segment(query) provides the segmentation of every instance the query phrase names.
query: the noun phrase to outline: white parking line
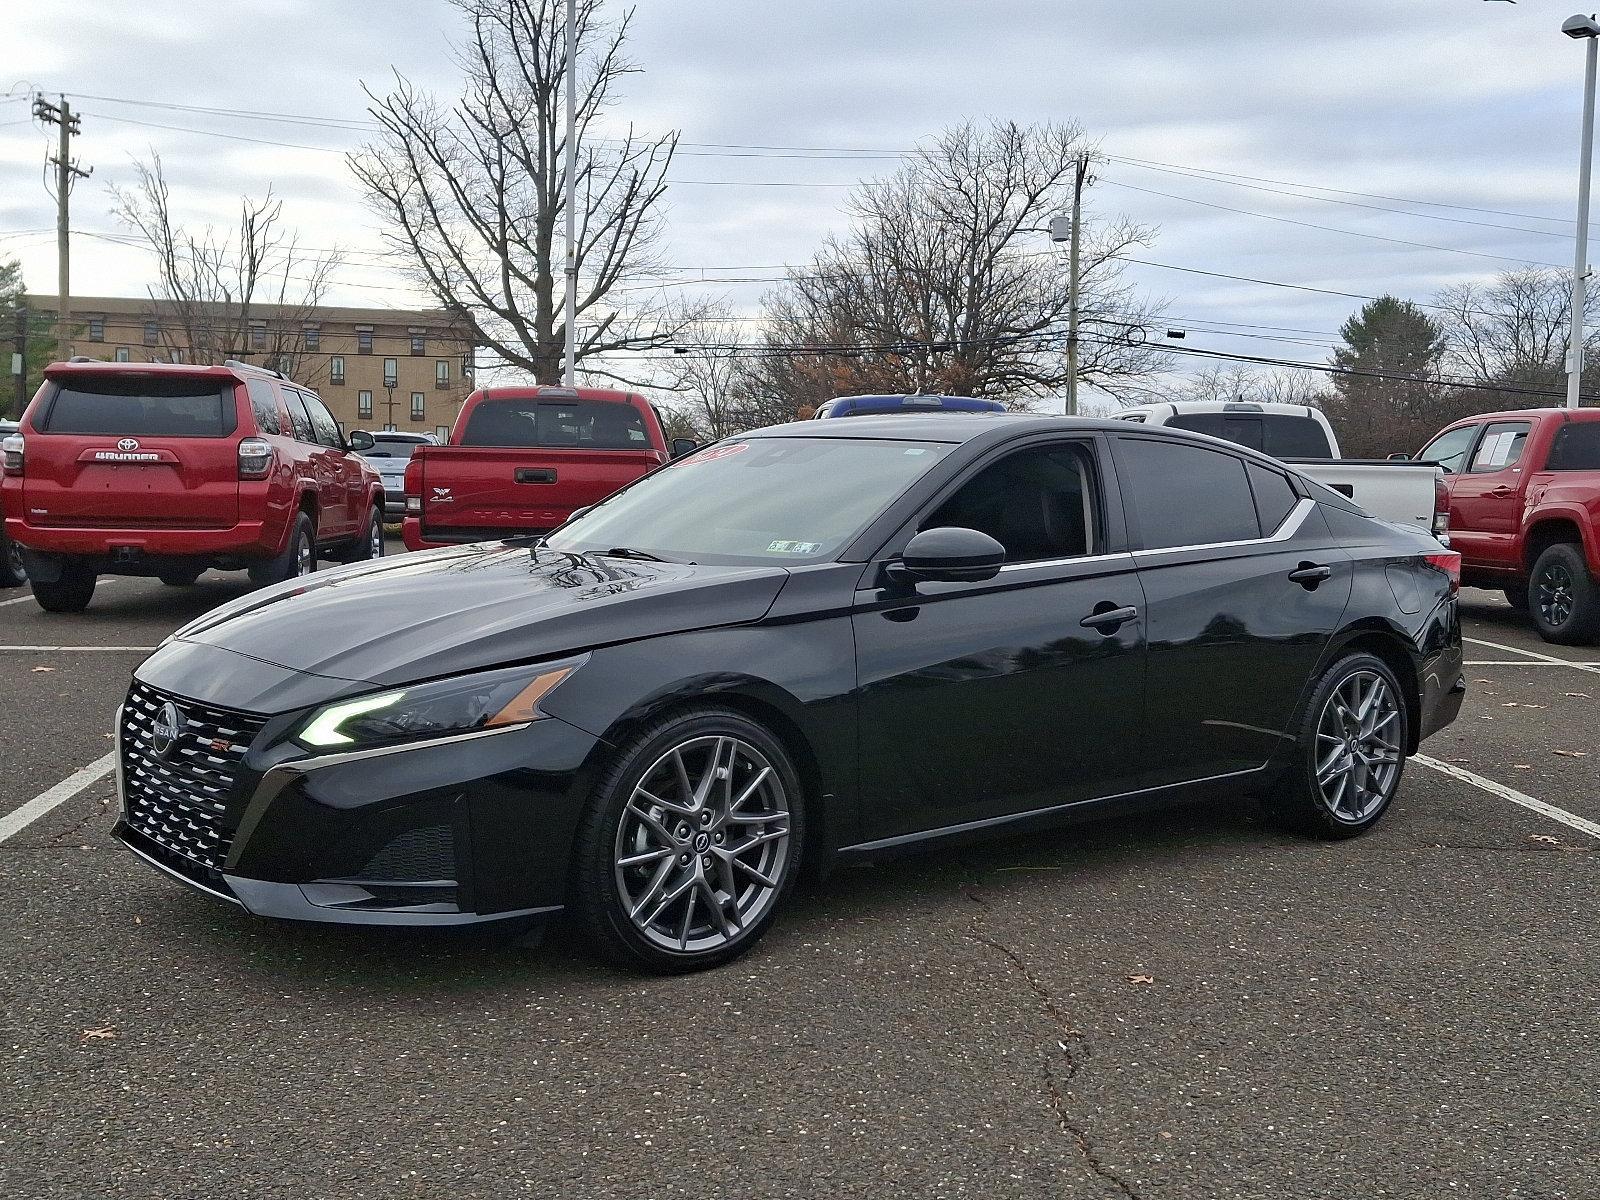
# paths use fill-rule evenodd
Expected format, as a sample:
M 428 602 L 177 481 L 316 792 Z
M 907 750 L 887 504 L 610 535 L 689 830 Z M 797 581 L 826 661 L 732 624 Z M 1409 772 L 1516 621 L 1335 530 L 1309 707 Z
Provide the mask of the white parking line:
M 4 842 L 36 820 L 51 811 L 112 771 L 116 760 L 115 751 L 107 753 L 0 819 L 0 843 Z
M 1596 839 L 1600 839 L 1600 824 L 1554 806 L 1456 765 L 1444 762 L 1418 753 L 1412 761 L 1466 783 L 1563 824 Z
M 1600 661 L 1588 661 L 1580 662 L 1569 660 L 1553 660 L 1549 661 L 1533 660 L 1466 660 L 1463 665 L 1472 667 L 1495 666 L 1542 667 L 1563 666 L 1590 667 L 1600 667 Z
M 1499 650 L 1524 655 L 1548 664 L 1557 664 L 1592 673 L 1600 674 L 1600 667 L 1583 662 L 1577 662 L 1538 652 L 1477 638 L 1463 637 L 1463 641 Z
M 152 652 L 159 648 L 155 646 L 117 645 L 0 645 L 0 652 Z

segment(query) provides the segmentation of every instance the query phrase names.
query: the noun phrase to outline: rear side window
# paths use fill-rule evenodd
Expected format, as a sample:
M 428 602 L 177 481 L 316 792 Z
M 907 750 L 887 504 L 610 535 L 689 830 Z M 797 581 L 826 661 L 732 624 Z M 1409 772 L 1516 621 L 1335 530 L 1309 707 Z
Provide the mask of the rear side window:
M 472 414 L 459 444 L 463 445 L 627 450 L 644 450 L 652 448 L 641 413 L 631 405 L 618 402 L 594 401 L 531 401 L 498 400 L 480 403 Z
M 1298 497 L 1286 477 L 1280 473 L 1255 463 L 1247 463 L 1247 471 L 1262 533 L 1266 536 L 1276 532 L 1298 502 Z
M 1494 472 L 1515 466 L 1521 458 L 1531 426 L 1529 422 L 1496 422 L 1486 426 L 1483 437 L 1473 454 L 1469 472 L 1474 473 Z
M 264 380 L 250 379 L 247 384 L 249 397 L 258 429 L 261 433 L 282 434 L 282 424 L 275 394 L 271 384 Z
M 1179 413 L 1165 423 L 1169 427 L 1202 433 L 1261 451 L 1278 458 L 1311 458 L 1326 459 L 1332 457 L 1332 447 L 1321 425 L 1311 417 L 1282 414 L 1218 413 Z
M 298 440 L 309 443 L 316 443 L 310 418 L 302 397 L 297 391 L 285 388 L 283 394 L 284 400 L 289 413 L 293 429 L 293 436 Z
M 1600 471 L 1600 421 L 1566 423 L 1556 434 L 1545 469 L 1552 471 Z
M 1152 549 L 1251 540 L 1262 536 L 1244 462 L 1235 456 L 1201 446 L 1131 437 L 1119 440 L 1119 467 L 1123 493 L 1136 514 L 1143 547 Z
M 237 425 L 233 382 L 211 377 L 110 377 L 102 378 L 75 378 L 59 384 L 41 425 L 41 432 L 106 436 L 225 437 L 233 433 Z

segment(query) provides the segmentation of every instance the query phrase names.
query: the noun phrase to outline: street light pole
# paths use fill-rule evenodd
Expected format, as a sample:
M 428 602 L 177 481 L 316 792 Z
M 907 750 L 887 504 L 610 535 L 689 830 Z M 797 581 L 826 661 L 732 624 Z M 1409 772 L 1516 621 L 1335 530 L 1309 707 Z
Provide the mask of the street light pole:
M 1563 25 L 1563 32 L 1570 37 L 1587 40 L 1584 103 L 1580 157 L 1579 189 L 1572 292 L 1568 366 L 1567 408 L 1579 407 L 1582 374 L 1588 266 L 1587 249 L 1597 64 L 1597 53 L 1600 49 L 1600 22 L 1580 14 L 1569 18 Z
M 575 383 L 577 264 L 575 205 L 576 169 L 576 102 L 575 98 L 576 46 L 576 0 L 566 0 L 566 67 L 565 220 L 566 251 L 564 312 L 565 316 L 565 337 L 563 383 L 571 389 Z

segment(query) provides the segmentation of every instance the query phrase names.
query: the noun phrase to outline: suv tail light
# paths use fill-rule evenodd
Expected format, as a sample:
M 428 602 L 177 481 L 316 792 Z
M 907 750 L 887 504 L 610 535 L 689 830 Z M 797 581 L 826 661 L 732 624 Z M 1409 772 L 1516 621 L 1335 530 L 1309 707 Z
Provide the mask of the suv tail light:
M 1442 551 L 1423 555 L 1424 560 L 1431 566 L 1444 572 L 1449 579 L 1451 595 L 1457 593 L 1461 585 L 1462 555 L 1453 551 Z
M 273 449 L 270 443 L 261 438 L 244 438 L 238 445 L 238 473 L 241 480 L 263 479 L 269 476 L 273 460 Z
M 1437 538 L 1448 545 L 1449 525 L 1449 489 L 1442 474 L 1435 477 L 1434 486 L 1435 498 L 1431 532 Z
M 24 471 L 24 437 L 20 434 L 13 434 L 6 437 L 0 444 L 0 453 L 3 453 L 3 472 L 8 475 L 22 475 Z

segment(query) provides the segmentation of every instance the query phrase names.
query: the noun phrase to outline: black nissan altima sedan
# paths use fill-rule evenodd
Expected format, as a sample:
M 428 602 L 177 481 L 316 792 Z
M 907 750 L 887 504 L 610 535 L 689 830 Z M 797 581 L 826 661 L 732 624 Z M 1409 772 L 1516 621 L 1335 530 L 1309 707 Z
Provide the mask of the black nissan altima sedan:
M 1463 697 L 1458 557 L 1428 536 L 1371 518 L 1338 494 L 1249 449 L 1190 433 L 1087 420 L 986 414 L 793 423 L 730 439 L 659 469 L 542 538 L 454 547 L 304 577 L 236 600 L 183 627 L 139 668 L 117 720 L 122 842 L 158 870 L 258 915 L 332 922 L 445 926 L 504 921 L 519 929 L 568 910 L 607 956 L 663 972 L 713 966 L 746 951 L 770 925 L 801 870 L 944 839 L 1031 829 L 1172 800 L 1254 793 L 1279 820 L 1320 838 L 1353 837 L 1381 819 L 1420 740 L 1455 719 Z

